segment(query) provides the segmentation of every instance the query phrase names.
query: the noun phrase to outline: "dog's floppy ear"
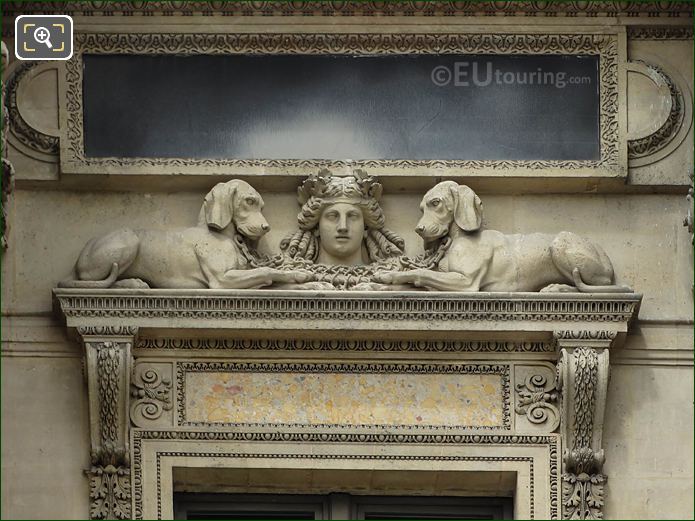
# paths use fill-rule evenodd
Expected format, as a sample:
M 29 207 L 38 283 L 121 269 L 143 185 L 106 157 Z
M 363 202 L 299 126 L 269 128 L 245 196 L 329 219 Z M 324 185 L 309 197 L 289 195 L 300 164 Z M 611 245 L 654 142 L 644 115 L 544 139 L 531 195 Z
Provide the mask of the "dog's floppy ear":
M 482 223 L 482 202 L 472 189 L 464 185 L 459 185 L 457 189 L 453 187 L 451 188 L 452 194 L 456 203 L 454 210 L 454 222 L 463 230 L 469 232 L 477 231 L 480 227 Z
M 217 230 L 221 230 L 227 227 L 230 223 L 233 217 L 233 199 L 236 192 L 238 183 L 235 181 L 217 184 L 204 198 L 203 208 L 207 225 Z

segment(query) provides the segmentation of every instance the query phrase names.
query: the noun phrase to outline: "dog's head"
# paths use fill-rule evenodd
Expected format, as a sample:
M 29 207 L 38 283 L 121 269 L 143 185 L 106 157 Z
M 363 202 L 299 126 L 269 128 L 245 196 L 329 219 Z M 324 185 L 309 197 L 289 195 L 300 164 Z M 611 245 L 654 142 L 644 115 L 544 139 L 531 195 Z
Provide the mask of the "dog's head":
M 452 222 L 464 231 L 471 232 L 478 230 L 482 222 L 482 202 L 472 189 L 464 185 L 459 185 L 452 181 L 445 181 L 438 184 L 426 193 L 420 205 L 422 216 L 416 227 L 416 232 L 428 243 L 445 236 L 449 233 Z
M 261 211 L 264 205 L 263 200 L 258 192 L 246 182 L 239 180 L 232 180 L 225 183 L 219 183 L 206 195 L 201 212 L 201 216 L 210 228 L 220 231 L 226 228 L 232 222 L 238 232 L 252 240 L 260 238 L 271 228 Z

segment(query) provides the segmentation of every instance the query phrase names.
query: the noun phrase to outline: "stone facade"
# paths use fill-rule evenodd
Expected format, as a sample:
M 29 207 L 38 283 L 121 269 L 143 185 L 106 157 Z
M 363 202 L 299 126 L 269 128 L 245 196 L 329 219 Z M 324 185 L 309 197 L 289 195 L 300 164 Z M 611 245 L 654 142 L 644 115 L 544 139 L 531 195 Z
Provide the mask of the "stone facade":
M 147 2 L 32 3 L 3 8 L 3 43 L 13 49 L 13 16 L 57 12 L 74 16 L 76 53 L 69 62 L 11 62 L 2 75 L 8 127 L 3 127 L 3 214 L 2 304 L 3 518 L 172 518 L 174 492 L 373 493 L 398 495 L 513 496 L 515 518 L 689 519 L 693 511 L 692 17 L 681 3 L 570 2 L 565 4 L 524 2 L 283 3 Z M 436 53 L 442 49 L 465 54 L 593 54 L 600 57 L 600 160 L 588 161 L 285 160 L 93 158 L 84 154 L 82 55 L 92 53 L 226 54 L 230 53 L 359 54 Z M 375 482 L 365 476 L 390 471 L 390 481 Z M 214 480 L 212 467 L 230 479 Z

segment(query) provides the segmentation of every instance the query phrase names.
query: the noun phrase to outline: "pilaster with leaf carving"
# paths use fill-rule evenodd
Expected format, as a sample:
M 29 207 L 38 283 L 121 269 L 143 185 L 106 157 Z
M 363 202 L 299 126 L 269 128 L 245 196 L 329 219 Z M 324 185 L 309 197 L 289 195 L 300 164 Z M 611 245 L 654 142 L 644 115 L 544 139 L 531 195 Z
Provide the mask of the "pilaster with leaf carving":
M 562 392 L 562 430 L 564 447 L 563 458 L 562 491 L 563 515 L 564 519 L 603 519 L 604 485 L 607 479 L 602 470 L 605 457 L 602 447 L 602 435 L 609 374 L 609 348 L 616 335 L 615 331 L 555 331 L 554 335 L 560 352 L 558 367 L 557 389 Z
M 98 327 L 88 326 L 77 328 L 85 348 L 86 374 L 88 389 L 91 450 L 91 467 L 87 472 L 90 482 L 90 518 L 95 519 L 131 519 L 131 493 L 129 443 L 129 416 L 130 384 L 132 365 L 132 348 L 138 328 L 127 326 L 112 326 Z

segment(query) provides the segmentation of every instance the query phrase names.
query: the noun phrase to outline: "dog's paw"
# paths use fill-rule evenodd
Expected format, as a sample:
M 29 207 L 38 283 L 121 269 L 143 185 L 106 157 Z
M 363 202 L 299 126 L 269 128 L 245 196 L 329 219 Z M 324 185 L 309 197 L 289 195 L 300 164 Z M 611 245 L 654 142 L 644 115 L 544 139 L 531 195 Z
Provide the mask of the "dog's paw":
M 378 290 L 383 289 L 385 285 L 377 283 L 369 282 L 362 282 L 349 289 L 355 291 L 374 291 Z
M 579 290 L 574 286 L 569 285 L 565 284 L 550 284 L 539 291 L 545 293 L 561 293 L 578 292 Z
M 129 289 L 149 289 L 150 285 L 141 279 L 137 278 L 131 278 L 119 280 L 114 283 L 112 287 L 114 288 Z
M 298 285 L 295 289 L 308 290 L 322 291 L 329 290 L 334 290 L 336 289 L 331 283 L 322 281 L 312 281 L 310 282 L 302 283 Z
M 376 282 L 384 284 L 394 284 L 399 282 L 398 279 L 401 272 L 393 271 L 381 271 L 374 274 L 372 278 Z

